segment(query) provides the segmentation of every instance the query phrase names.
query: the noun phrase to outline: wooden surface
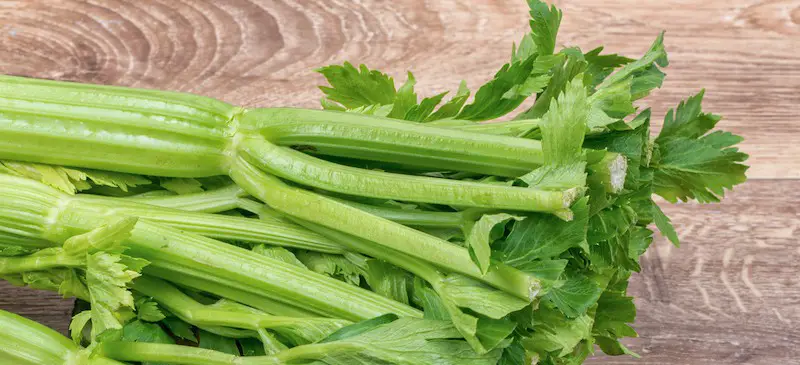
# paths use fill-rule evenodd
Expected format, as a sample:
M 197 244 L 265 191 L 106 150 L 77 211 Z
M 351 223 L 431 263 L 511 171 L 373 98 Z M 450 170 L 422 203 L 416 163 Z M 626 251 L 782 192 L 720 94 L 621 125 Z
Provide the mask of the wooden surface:
M 683 247 L 676 249 L 659 239 L 643 261 L 644 273 L 635 277 L 630 293 L 638 297 L 640 338 L 629 342 L 644 359 L 596 358 L 591 364 L 800 364 L 800 89 L 800 0 L 615 0 L 558 1 L 565 13 L 559 43 L 589 48 L 603 43 L 611 51 L 638 57 L 661 29 L 666 30 L 671 62 L 665 87 L 647 100 L 659 116 L 677 101 L 703 87 L 707 88 L 707 110 L 724 115 L 723 127 L 746 137 L 743 149 L 751 155 L 750 181 L 728 197 L 724 204 L 703 206 L 688 204 L 666 208 L 683 237 Z M 0 2 L 0 73 L 195 92 L 246 106 L 317 106 L 319 77 L 311 71 L 316 67 L 346 60 L 361 62 L 403 78 L 407 68 L 417 75 L 419 89 L 426 94 L 455 89 L 462 78 L 474 87 L 489 78 L 506 58 L 511 46 L 527 29 L 527 14 L 524 0 L 472 1 L 375 0 L 77 1 L 25 0 Z M 0 307 L 34 318 L 63 331 L 67 325 L 70 303 L 47 294 L 10 288 L 0 283 Z

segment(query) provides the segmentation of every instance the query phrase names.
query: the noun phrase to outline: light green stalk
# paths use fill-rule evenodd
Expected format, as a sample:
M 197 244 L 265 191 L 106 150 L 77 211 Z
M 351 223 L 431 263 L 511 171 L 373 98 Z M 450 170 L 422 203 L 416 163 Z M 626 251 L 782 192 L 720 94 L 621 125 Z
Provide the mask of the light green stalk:
M 0 363 L 12 365 L 124 365 L 123 363 L 100 356 L 89 358 L 88 353 L 76 345 L 70 340 L 51 329 L 31 320 L 0 309 Z
M 153 299 L 160 305 L 186 322 L 201 328 L 218 326 L 232 328 L 251 330 L 251 337 L 259 337 L 258 332 L 264 329 L 273 330 L 292 340 L 296 344 L 308 343 L 323 339 L 341 327 L 351 324 L 349 321 L 337 319 L 300 317 L 275 316 L 231 302 L 219 302 L 213 305 L 204 305 L 191 298 L 167 282 L 149 277 L 140 277 L 134 282 L 133 289 L 138 292 Z
M 475 172 L 503 176 L 519 176 L 535 168 L 543 163 L 541 143 L 537 141 L 498 135 L 488 135 L 459 130 L 434 127 L 390 119 L 351 113 L 283 108 L 251 109 L 241 116 L 243 129 L 256 131 L 270 141 L 280 146 L 297 146 L 317 154 L 364 159 L 438 169 Z
M 273 208 L 285 214 L 358 237 L 390 249 L 398 251 L 440 267 L 450 272 L 455 272 L 470 276 L 523 299 L 529 300 L 536 296 L 540 287 L 538 280 L 522 272 L 504 265 L 498 265 L 484 275 L 473 262 L 466 249 L 420 231 L 387 220 L 362 211 L 357 208 L 311 192 L 286 185 L 276 178 L 263 173 L 245 161 L 241 159 L 231 170 L 231 176 L 237 183 Z
M 371 292 L 310 271 L 227 244 L 143 220 L 139 220 L 126 243 L 129 248 L 127 254 L 147 260 L 151 263 L 144 273 L 152 275 L 162 274 L 164 279 L 180 281 L 183 276 L 204 279 L 215 284 L 242 292 L 257 295 L 267 295 L 271 298 L 322 315 L 353 320 L 370 318 L 387 313 L 395 313 L 402 316 L 421 316 L 419 311 Z M 103 224 L 114 213 L 101 206 L 67 204 L 70 197 L 35 181 L 9 176 L 0 176 L 0 232 L 15 225 L 25 227 L 32 238 L 45 239 L 55 242 L 63 242 L 70 237 L 93 229 Z M 30 212 L 14 218 L 4 213 L 11 210 Z
M 174 209 L 153 207 L 150 203 L 161 204 L 172 204 L 180 206 L 191 204 L 188 200 L 180 202 L 172 201 L 168 198 L 154 199 L 135 199 L 113 198 L 89 195 L 77 195 L 67 201 L 69 206 L 74 206 L 79 209 L 84 206 L 99 209 L 104 209 L 109 216 L 116 214 L 140 217 L 153 222 L 164 224 L 177 229 L 217 239 L 261 243 L 329 253 L 343 253 L 341 247 L 328 239 L 289 222 L 284 222 L 272 220 L 262 220 L 205 213 L 190 212 Z M 205 203 L 200 209 L 211 209 Z M 226 188 L 222 193 L 228 193 Z
M 528 211 L 551 212 L 559 212 L 570 206 L 576 196 L 572 191 L 554 191 L 529 188 L 502 186 L 475 182 L 459 181 L 419 176 L 412 176 L 360 169 L 327 162 L 287 148 L 274 145 L 262 138 L 247 138 L 239 143 L 239 151 L 247 160 L 266 172 L 303 184 L 326 190 L 345 194 L 397 200 L 461 206 Z
M 319 160 L 281 146 L 308 146 L 327 154 L 451 170 L 459 170 L 506 176 L 520 176 L 543 163 L 541 142 L 533 140 L 414 125 L 389 119 L 338 112 L 294 109 L 261 109 L 245 111 L 215 100 L 186 94 L 69 83 L 0 76 L 0 158 L 162 176 L 197 177 L 223 175 L 244 146 L 266 163 L 261 166 L 271 172 L 299 183 L 349 194 L 442 204 L 545 212 L 558 211 L 564 200 L 559 193 L 394 174 L 349 168 Z M 258 136 L 265 138 L 262 143 L 238 143 Z

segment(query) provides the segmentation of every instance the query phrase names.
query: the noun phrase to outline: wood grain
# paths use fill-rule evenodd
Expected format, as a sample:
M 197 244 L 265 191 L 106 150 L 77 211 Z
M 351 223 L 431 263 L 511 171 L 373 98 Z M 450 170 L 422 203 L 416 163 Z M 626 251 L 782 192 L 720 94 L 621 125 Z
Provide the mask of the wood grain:
M 488 79 L 506 58 L 511 46 L 527 29 L 525 0 L 441 1 L 324 1 L 256 0 L 200 1 L 149 0 L 145 1 L 58 1 L 32 0 L 0 2 L 0 72 L 50 78 L 195 92 L 248 106 L 293 106 L 316 107 L 320 94 L 314 86 L 322 82 L 312 68 L 346 60 L 365 63 L 402 78 L 408 68 L 416 73 L 425 94 L 455 89 L 461 78 L 474 86 Z M 559 2 L 565 13 L 559 42 L 588 48 L 603 44 L 610 51 L 636 56 L 644 52 L 659 31 L 666 30 L 671 60 L 666 87 L 647 101 L 658 115 L 698 89 L 707 87 L 707 109 L 727 116 L 723 126 L 748 138 L 742 147 L 752 155 L 751 178 L 800 178 L 800 125 L 797 121 L 800 92 L 800 13 L 798 0 L 713 0 L 700 3 L 688 0 L 650 1 L 632 0 L 580 0 Z
M 665 87 L 646 100 L 658 117 L 678 101 L 703 87 L 707 88 L 707 110 L 725 115 L 724 127 L 746 137 L 742 148 L 751 155 L 750 181 L 720 205 L 680 205 L 666 208 L 680 229 L 685 245 L 678 250 L 660 240 L 643 260 L 643 273 L 635 277 L 630 291 L 638 297 L 640 338 L 630 343 L 645 359 L 599 358 L 591 363 L 641 364 L 800 364 L 800 244 L 800 191 L 800 150 L 800 0 L 616 0 L 556 1 L 565 13 L 559 43 L 587 48 L 603 44 L 610 51 L 638 57 L 661 30 L 666 30 L 671 62 Z M 188 91 L 247 106 L 318 106 L 320 77 L 312 71 L 315 67 L 347 60 L 364 63 L 404 79 L 405 70 L 413 70 L 423 94 L 455 89 L 462 78 L 474 87 L 488 79 L 507 57 L 511 44 L 527 30 L 526 4 L 521 0 L 486 0 L 466 2 L 455 0 L 303 0 L 153 0 L 131 1 L 105 0 L 46 0 L 0 1 L 0 73 L 108 84 Z M 64 332 L 71 303 L 40 292 L 15 289 L 0 283 L 0 307 L 32 317 Z
M 641 337 L 630 342 L 633 349 L 644 356 L 644 360 L 614 358 L 613 364 L 800 364 L 800 263 L 800 194 L 797 181 L 752 181 L 743 185 L 720 204 L 709 205 L 685 204 L 664 207 L 665 213 L 673 219 L 682 241 L 682 247 L 676 248 L 663 239 L 657 240 L 642 260 L 643 271 L 633 279 L 629 294 L 637 298 L 638 316 L 635 326 Z

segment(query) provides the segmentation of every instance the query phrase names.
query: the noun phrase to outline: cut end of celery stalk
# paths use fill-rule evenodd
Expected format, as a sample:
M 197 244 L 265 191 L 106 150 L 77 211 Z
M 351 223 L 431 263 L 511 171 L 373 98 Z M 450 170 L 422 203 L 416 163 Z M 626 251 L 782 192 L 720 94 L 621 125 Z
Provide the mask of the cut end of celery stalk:
M 539 295 L 542 289 L 541 282 L 537 281 L 531 281 L 529 285 L 529 292 L 528 299 L 531 301 L 535 300 Z
M 551 213 L 565 221 L 570 221 L 574 218 L 574 214 L 570 208 L 572 204 L 584 195 L 586 191 L 586 187 L 574 187 L 563 191 L 563 208 Z
M 609 163 L 609 169 L 610 175 L 609 179 L 610 184 L 609 184 L 612 193 L 617 194 L 621 192 L 624 187 L 625 180 L 627 169 L 627 159 L 622 154 L 614 156 L 616 157 Z

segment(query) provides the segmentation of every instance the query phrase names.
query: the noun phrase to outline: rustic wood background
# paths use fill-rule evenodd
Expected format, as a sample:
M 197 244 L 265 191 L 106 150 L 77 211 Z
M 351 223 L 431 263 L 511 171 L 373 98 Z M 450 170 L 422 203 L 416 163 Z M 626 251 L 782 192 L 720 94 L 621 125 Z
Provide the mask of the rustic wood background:
M 661 29 L 666 30 L 671 62 L 665 87 L 648 100 L 658 114 L 704 86 L 707 90 L 707 109 L 725 115 L 723 127 L 747 137 L 742 149 L 751 154 L 750 181 L 729 195 L 723 204 L 702 206 L 685 204 L 665 208 L 680 230 L 684 246 L 676 250 L 661 238 L 643 260 L 643 273 L 635 277 L 630 292 L 637 297 L 639 338 L 628 342 L 644 359 L 599 357 L 589 361 L 596 364 L 800 364 L 800 154 L 800 0 L 577 0 L 556 2 L 565 12 L 559 42 L 588 48 L 604 43 L 608 50 L 632 56 L 641 55 Z M 320 77 L 311 71 L 316 67 L 350 59 L 404 78 L 407 68 L 416 73 L 420 89 L 428 94 L 455 89 L 462 78 L 474 87 L 489 78 L 509 54 L 511 44 L 527 30 L 527 14 L 524 0 L 470 1 L 448 0 L 224 0 L 72 1 L 67 0 L 0 1 L 0 73 L 192 92 L 247 106 L 318 106 Z M 0 306 L 65 331 L 72 303 L 50 294 L 21 290 L 0 283 Z

